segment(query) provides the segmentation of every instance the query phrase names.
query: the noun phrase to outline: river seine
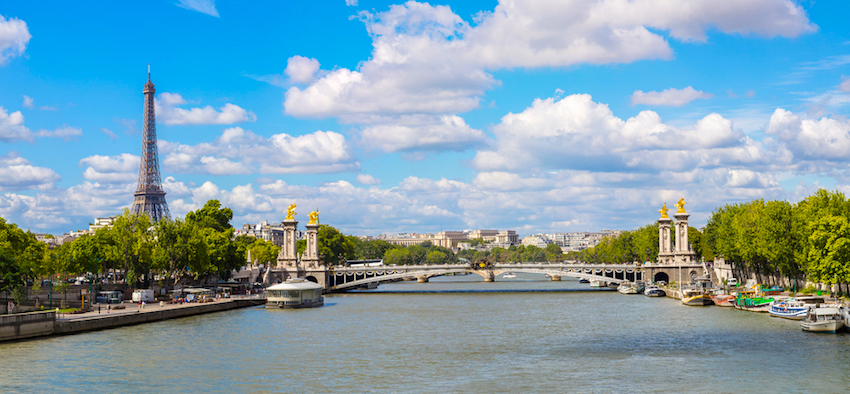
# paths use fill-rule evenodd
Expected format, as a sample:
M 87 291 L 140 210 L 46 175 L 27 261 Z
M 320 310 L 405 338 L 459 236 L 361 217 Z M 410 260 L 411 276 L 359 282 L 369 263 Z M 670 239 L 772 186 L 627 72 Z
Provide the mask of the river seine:
M 850 386 L 850 334 L 814 334 L 801 331 L 798 322 L 728 308 L 683 306 L 678 300 L 605 292 L 568 291 L 589 286 L 567 278 L 561 282 L 536 281 L 540 276 L 519 274 L 517 279 L 485 284 L 475 275 L 437 278 L 424 285 L 410 282 L 382 285 L 376 293 L 326 296 L 324 308 L 297 310 L 269 310 L 257 307 L 84 334 L 0 344 L 0 392 L 481 392 L 701 392 L 724 393 L 759 392 L 846 392 Z M 484 290 L 546 290 L 538 292 L 478 292 Z

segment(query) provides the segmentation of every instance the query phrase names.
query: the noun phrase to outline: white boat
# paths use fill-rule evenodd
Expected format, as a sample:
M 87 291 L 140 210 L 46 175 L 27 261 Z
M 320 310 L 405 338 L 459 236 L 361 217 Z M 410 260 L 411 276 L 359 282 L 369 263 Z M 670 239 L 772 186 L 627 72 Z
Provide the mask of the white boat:
M 795 297 L 797 298 L 783 299 L 774 300 L 770 305 L 769 314 L 772 316 L 795 320 L 802 320 L 805 316 L 808 309 L 813 306 L 824 303 L 824 297 Z
M 818 332 L 829 332 L 833 333 L 844 327 L 844 321 L 841 312 L 841 308 L 836 306 L 824 307 L 816 306 L 808 309 L 806 315 L 801 322 L 801 327 L 803 331 Z
M 517 277 L 515 273 L 509 272 L 508 272 L 503 275 L 502 276 L 503 279 L 510 279 L 515 278 Z
M 266 289 L 266 294 L 267 298 L 266 307 L 270 309 L 275 308 L 287 309 L 294 308 L 309 308 L 323 306 L 322 286 L 316 283 L 300 278 L 287 279 L 285 282 L 271 286 Z
M 638 294 L 637 287 L 633 284 L 629 282 L 623 282 L 617 287 L 617 291 L 621 293 L 622 294 Z
M 656 285 L 647 285 L 643 293 L 647 296 L 650 297 L 659 297 L 666 296 L 666 293 Z
M 606 285 L 606 283 L 602 281 L 596 280 L 590 280 L 590 287 L 605 287 Z

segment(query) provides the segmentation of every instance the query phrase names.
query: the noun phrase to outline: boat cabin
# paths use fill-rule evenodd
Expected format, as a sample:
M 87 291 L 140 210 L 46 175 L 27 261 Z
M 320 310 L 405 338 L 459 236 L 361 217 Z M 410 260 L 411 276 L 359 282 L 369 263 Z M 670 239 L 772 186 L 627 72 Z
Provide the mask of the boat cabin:
M 322 292 L 323 287 L 317 283 L 298 278 L 293 279 L 289 279 L 285 282 L 271 286 L 266 289 L 266 295 L 267 299 L 266 308 L 306 308 L 322 306 L 323 302 Z

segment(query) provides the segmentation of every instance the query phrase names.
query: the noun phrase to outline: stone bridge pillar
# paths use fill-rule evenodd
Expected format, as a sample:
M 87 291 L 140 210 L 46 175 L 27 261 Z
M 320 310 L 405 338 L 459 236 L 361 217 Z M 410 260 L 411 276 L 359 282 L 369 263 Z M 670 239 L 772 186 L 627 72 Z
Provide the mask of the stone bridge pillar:
M 417 279 L 417 283 L 428 283 L 429 281 L 429 277 L 427 276 L 417 276 L 416 279 Z
M 661 264 L 671 264 L 673 261 L 673 255 L 671 235 L 671 224 L 672 220 L 668 217 L 663 217 L 658 220 L 659 226 L 659 245 L 658 262 Z
M 548 275 L 551 277 L 551 281 L 561 281 L 562 277 L 560 276 L 552 275 Z
M 483 277 L 485 282 L 494 282 L 495 277 L 495 273 L 491 270 L 487 270 L 485 271 L 480 271 L 481 276 Z
M 297 240 L 296 235 L 297 225 L 297 221 L 293 219 L 288 219 L 283 221 L 284 233 L 284 240 L 277 259 L 277 268 L 293 268 L 297 266 Z
M 302 257 L 301 262 L 305 269 L 318 269 L 320 264 L 318 252 L 318 231 L 319 223 L 308 223 L 306 226 L 306 247 Z

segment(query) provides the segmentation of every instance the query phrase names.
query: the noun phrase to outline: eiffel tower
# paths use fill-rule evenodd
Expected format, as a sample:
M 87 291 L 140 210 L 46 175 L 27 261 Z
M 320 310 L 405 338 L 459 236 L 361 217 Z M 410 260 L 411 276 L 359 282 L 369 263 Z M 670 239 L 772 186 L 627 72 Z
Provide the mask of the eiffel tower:
M 155 222 L 163 218 L 171 218 L 165 197 L 166 193 L 162 187 L 159 168 L 154 103 L 155 88 L 150 79 L 150 63 L 148 69 L 148 80 L 143 91 L 145 97 L 144 118 L 144 126 L 139 175 L 137 189 L 134 195 L 134 201 L 130 209 L 133 214 L 146 214 Z

